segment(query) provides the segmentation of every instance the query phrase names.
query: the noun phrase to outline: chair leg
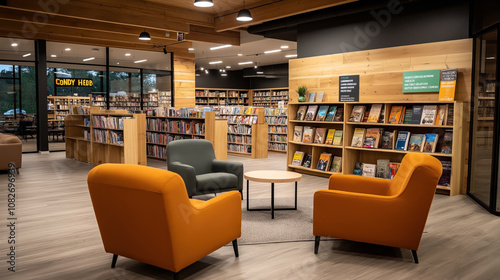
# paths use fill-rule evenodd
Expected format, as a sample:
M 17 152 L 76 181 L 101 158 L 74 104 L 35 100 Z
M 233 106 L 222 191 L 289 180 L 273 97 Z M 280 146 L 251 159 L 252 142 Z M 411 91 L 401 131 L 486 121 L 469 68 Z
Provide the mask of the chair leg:
M 414 262 L 417 264 L 419 263 L 418 259 L 417 252 L 416 250 L 411 250 Z
M 19 173 L 19 168 L 16 168 L 16 171 L 18 175 Z
M 243 190 L 238 191 L 240 192 L 241 196 L 241 200 L 243 200 Z
M 237 239 L 233 240 L 232 242 L 234 253 L 236 258 L 240 257 L 239 256 L 238 248 Z
M 177 272 L 173 272 L 173 278 L 174 280 L 178 280 L 179 279 L 178 274 Z
M 112 261 L 111 268 L 115 268 L 115 267 L 117 260 L 118 255 L 114 254 L 113 255 Z
M 315 243 L 314 250 L 314 254 L 318 254 L 319 247 L 320 241 L 320 236 L 315 236 Z

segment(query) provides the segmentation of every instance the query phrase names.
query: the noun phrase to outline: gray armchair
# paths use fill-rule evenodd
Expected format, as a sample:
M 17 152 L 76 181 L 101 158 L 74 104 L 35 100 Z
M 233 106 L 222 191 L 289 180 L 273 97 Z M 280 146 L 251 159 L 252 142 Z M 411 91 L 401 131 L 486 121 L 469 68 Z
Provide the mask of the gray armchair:
M 177 140 L 170 142 L 167 146 L 167 169 L 178 174 L 183 178 L 189 197 L 197 195 L 221 192 L 232 190 L 238 190 L 243 198 L 243 163 L 217 160 L 211 142 L 206 140 L 196 139 L 189 139 L 185 140 Z

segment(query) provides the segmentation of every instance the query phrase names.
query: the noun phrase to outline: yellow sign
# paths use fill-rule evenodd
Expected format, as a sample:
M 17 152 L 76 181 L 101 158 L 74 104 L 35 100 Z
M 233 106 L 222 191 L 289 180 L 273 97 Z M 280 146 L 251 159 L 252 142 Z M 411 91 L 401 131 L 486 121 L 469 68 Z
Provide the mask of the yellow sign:
M 67 87 L 92 87 L 93 85 L 93 81 L 92 79 L 80 78 L 56 78 L 55 81 L 56 86 Z
M 456 69 L 446 69 L 441 71 L 441 78 L 439 94 L 439 101 L 454 101 L 457 78 L 458 73 L 458 69 L 454 68 Z

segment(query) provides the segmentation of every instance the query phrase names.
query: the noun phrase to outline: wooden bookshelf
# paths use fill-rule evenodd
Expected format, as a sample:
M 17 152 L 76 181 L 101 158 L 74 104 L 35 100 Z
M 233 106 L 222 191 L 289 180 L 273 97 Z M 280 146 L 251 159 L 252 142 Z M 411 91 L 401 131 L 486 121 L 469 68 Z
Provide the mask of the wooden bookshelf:
M 286 106 L 288 104 L 289 96 L 289 88 L 268 88 L 266 89 L 253 89 L 253 98 L 252 102 L 253 106 L 262 107 L 278 107 L 278 102 L 283 101 Z
M 65 126 L 64 122 L 66 118 L 70 113 L 70 108 L 73 106 L 90 106 L 90 97 L 60 96 L 47 96 L 47 107 L 48 127 L 51 129 L 63 129 Z
M 287 112 L 287 108 L 265 108 L 265 121 L 268 125 L 268 150 L 274 152 L 279 152 L 286 153 L 287 147 Z
M 90 162 L 91 154 L 90 131 L 90 115 L 68 115 L 65 120 L 65 132 L 66 158 L 69 158 L 85 162 Z M 89 124 L 88 127 L 84 125 L 86 118 Z M 88 135 L 88 137 L 84 136 Z
M 225 106 L 223 105 L 232 106 L 248 106 L 251 102 L 251 91 L 247 89 L 234 89 L 212 88 L 197 88 L 195 91 L 195 104 L 199 106 Z
M 342 156 L 342 174 L 353 174 L 354 168 L 356 162 L 376 164 L 378 159 L 387 159 L 391 162 L 401 162 L 405 154 L 412 152 L 391 149 L 351 147 L 352 138 L 355 128 L 382 128 L 386 130 L 408 131 L 412 133 L 435 133 L 439 135 L 438 144 L 434 153 L 429 154 L 443 161 L 451 161 L 451 171 L 450 186 L 437 186 L 437 192 L 453 195 L 461 193 L 462 178 L 464 155 L 462 148 L 465 140 L 463 130 L 466 106 L 461 102 L 421 101 L 417 102 L 407 101 L 397 101 L 382 103 L 385 108 L 384 122 L 378 123 L 356 122 L 348 122 L 353 106 L 360 105 L 370 106 L 378 103 L 291 103 L 289 107 L 287 163 L 288 170 L 327 177 L 334 173 L 317 170 L 316 168 L 320 154 L 324 152 L 330 153 L 334 156 Z M 415 105 L 442 105 L 445 104 L 453 108 L 453 125 L 392 124 L 388 122 L 392 105 L 405 106 L 409 108 Z M 297 142 L 293 141 L 294 130 L 296 125 L 305 126 L 339 129 L 343 130 L 343 140 L 341 146 Z M 302 121 L 294 120 L 298 109 L 301 105 L 323 105 L 336 106 L 343 109 L 343 122 L 310 121 Z M 295 151 L 312 154 L 311 168 L 291 165 Z M 452 154 L 440 153 L 443 137 L 445 131 L 453 131 Z M 397 136 L 393 136 L 395 142 Z

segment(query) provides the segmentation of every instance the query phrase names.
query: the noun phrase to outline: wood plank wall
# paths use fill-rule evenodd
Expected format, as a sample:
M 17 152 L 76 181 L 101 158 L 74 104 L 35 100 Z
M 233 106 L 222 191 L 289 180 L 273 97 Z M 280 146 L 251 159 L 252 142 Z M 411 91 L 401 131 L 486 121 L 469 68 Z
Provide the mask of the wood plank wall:
M 413 45 L 372 50 L 294 59 L 289 61 L 289 71 L 290 103 L 297 102 L 298 95 L 295 90 L 299 85 L 307 85 L 309 92 L 324 91 L 324 102 L 339 102 L 339 75 L 360 75 L 360 102 L 423 101 L 438 101 L 438 93 L 422 93 L 402 94 L 402 82 L 403 72 L 409 71 L 457 68 L 459 72 L 456 91 L 455 100 L 465 102 L 463 136 L 464 140 L 462 150 L 464 161 L 461 189 L 461 193 L 465 192 L 466 185 L 470 122 L 469 118 L 471 94 L 473 46 L 473 39 L 457 40 Z
M 195 59 L 194 54 L 188 58 L 184 56 L 182 57 L 176 56 L 174 52 L 174 79 L 175 107 L 178 109 L 182 107 L 195 107 Z

